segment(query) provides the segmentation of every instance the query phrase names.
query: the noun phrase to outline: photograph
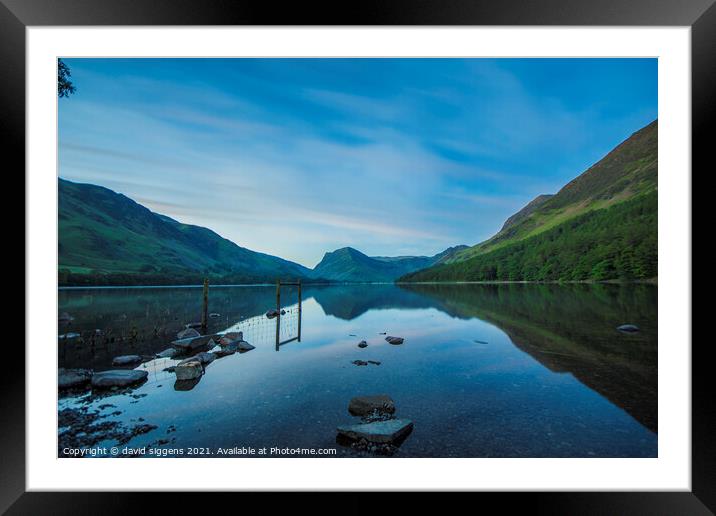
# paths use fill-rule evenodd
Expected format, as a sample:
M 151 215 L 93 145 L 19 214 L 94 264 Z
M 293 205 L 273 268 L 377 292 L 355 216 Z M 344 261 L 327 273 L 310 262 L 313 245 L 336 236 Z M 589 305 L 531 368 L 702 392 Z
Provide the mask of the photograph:
M 659 58 L 653 57 L 68 57 L 56 57 L 57 81 L 57 383 L 44 391 L 56 390 L 57 458 L 75 458 L 659 458 L 658 325 L 658 192 Z M 665 172 L 689 175 L 665 160 Z

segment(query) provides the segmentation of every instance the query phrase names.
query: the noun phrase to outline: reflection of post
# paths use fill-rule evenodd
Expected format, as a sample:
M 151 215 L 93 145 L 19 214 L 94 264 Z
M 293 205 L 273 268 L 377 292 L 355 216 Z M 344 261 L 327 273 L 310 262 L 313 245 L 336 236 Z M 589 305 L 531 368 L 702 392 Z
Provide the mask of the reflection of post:
M 208 312 L 208 293 L 209 283 L 208 278 L 205 278 L 203 285 L 203 304 L 201 324 L 202 332 L 206 333 L 207 328 Z
M 301 340 L 301 330 L 302 308 L 302 298 L 301 281 L 299 278 L 298 283 L 298 334 L 297 339 L 299 343 Z
M 276 318 L 276 352 L 279 348 L 280 336 L 280 320 L 281 316 L 280 312 L 281 308 L 280 303 L 280 285 L 281 287 L 280 279 L 277 279 L 276 286 L 276 309 L 277 313 Z

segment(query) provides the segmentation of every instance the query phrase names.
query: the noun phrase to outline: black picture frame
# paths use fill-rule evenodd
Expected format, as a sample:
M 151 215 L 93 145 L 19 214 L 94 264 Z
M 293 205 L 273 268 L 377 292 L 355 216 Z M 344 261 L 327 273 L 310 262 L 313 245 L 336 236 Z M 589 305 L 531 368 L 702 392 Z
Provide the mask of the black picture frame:
M 607 0 L 502 0 L 498 2 L 481 0 L 365 0 L 349 3 L 334 3 L 328 8 L 319 4 L 213 0 L 0 0 L 0 57 L 2 74 L 0 130 L 5 147 L 4 160 L 25 171 L 25 31 L 28 26 L 137 25 L 515 25 L 687 26 L 691 28 L 692 74 L 692 169 L 706 169 L 709 158 L 716 105 L 716 0 Z M 712 514 L 716 509 L 716 456 L 714 412 L 707 354 L 710 341 L 692 345 L 692 492 L 650 492 L 482 494 L 487 498 L 495 498 L 503 511 L 516 506 L 528 507 L 536 513 L 563 514 Z M 10 514 L 104 514 L 134 512 L 147 503 L 131 493 L 25 493 L 25 366 L 23 357 L 19 356 L 13 368 L 0 375 L 2 401 L 0 474 L 0 509 Z M 194 505 L 206 506 L 210 497 L 170 493 L 172 506 L 188 510 Z M 353 493 L 340 510 L 354 512 L 371 505 L 370 495 Z M 215 505 L 218 494 L 211 494 L 211 504 Z M 683 345 L 685 350 L 690 343 L 671 343 Z

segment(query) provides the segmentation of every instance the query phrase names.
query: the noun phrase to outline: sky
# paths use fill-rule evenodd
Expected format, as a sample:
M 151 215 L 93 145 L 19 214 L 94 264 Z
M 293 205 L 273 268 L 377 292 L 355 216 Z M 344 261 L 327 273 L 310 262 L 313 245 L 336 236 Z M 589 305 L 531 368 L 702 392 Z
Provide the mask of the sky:
M 473 245 L 494 235 L 508 217 L 541 193 L 554 193 L 640 128 L 657 118 L 657 59 L 66 59 L 77 93 L 59 100 L 59 177 L 104 186 L 129 197 L 152 210 L 185 223 L 205 226 L 245 248 L 276 255 L 313 268 L 326 252 L 349 245 L 371 256 L 432 255 L 456 244 Z

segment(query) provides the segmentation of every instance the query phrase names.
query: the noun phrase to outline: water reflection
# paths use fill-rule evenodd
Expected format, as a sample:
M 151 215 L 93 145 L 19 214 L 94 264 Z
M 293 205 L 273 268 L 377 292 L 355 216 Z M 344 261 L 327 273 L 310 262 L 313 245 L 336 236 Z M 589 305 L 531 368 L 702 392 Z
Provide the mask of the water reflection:
M 256 445 L 328 445 L 335 442 L 335 426 L 343 421 L 347 400 L 358 394 L 389 393 L 400 407 L 401 415 L 415 421 L 415 431 L 401 449 L 401 456 L 584 456 L 588 451 L 599 456 L 655 456 L 657 437 L 643 428 L 657 432 L 657 287 L 646 285 L 356 285 L 348 286 L 303 286 L 303 313 L 298 316 L 295 292 L 282 292 L 284 313 L 279 322 L 280 355 L 275 353 L 277 323 L 263 315 L 276 304 L 274 287 L 211 288 L 208 309 L 221 315 L 209 320 L 208 332 L 241 331 L 256 350 L 239 357 L 239 353 L 215 360 L 194 385 L 175 384 L 174 374 L 163 370 L 175 360 L 155 359 L 140 365 L 150 371 L 150 381 L 137 391 L 150 395 L 139 402 L 114 400 L 124 412 L 120 418 L 145 418 L 154 424 L 179 427 L 171 437 L 186 446 L 208 443 L 224 446 L 232 440 Z M 165 349 L 179 330 L 199 316 L 202 289 L 181 288 L 147 289 L 61 290 L 59 310 L 75 317 L 61 326 L 59 333 L 81 333 L 81 338 L 58 342 L 61 367 L 110 368 L 112 357 L 123 354 L 152 355 Z M 384 343 L 385 331 L 406 337 L 406 344 L 396 347 Z M 641 331 L 630 335 L 615 330 L 625 323 L 637 324 Z M 375 359 L 381 366 L 358 367 L 350 363 L 356 359 Z M 301 343 L 296 338 L 301 320 L 303 325 Z M 363 339 L 370 345 L 363 350 L 356 346 Z M 181 405 L 181 416 L 171 407 Z

